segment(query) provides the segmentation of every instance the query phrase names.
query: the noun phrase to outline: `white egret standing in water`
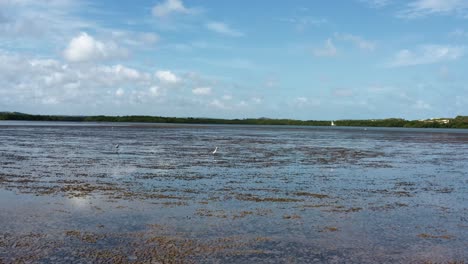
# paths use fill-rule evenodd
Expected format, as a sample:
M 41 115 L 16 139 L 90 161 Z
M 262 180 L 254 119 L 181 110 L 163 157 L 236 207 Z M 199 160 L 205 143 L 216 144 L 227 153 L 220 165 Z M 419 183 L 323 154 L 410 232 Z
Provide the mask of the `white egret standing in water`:
M 216 147 L 214 151 L 213 150 L 212 154 L 216 154 L 218 149 L 218 147 Z

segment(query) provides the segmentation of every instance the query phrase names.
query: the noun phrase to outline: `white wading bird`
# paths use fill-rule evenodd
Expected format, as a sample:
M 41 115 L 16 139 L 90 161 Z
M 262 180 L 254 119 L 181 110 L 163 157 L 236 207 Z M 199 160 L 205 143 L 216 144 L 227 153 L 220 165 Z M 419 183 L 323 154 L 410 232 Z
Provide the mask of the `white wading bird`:
M 214 151 L 213 150 L 212 154 L 216 154 L 218 149 L 218 147 L 216 147 Z

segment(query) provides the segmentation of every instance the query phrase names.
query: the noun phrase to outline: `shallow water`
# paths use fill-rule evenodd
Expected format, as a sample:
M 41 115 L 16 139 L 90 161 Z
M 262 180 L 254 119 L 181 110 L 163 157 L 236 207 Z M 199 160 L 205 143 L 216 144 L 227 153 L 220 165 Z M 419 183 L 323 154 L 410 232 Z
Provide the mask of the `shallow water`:
M 371 263 L 468 261 L 468 130 L 299 127 L 141 124 L 102 124 L 31 122 L 0 122 L 0 263 L 100 263 L 186 263 Z M 214 155 L 210 154 L 217 145 L 219 151 Z

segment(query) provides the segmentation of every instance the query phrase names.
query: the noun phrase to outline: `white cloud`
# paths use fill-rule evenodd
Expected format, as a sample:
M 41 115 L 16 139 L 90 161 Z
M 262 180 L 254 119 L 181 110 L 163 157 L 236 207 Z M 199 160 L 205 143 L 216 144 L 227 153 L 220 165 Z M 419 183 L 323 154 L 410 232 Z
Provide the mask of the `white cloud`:
M 430 15 L 459 15 L 466 16 L 468 9 L 468 0 L 415 0 L 406 5 L 408 6 L 398 14 L 399 17 L 406 18 L 415 18 L 422 17 Z
M 212 21 L 214 22 L 210 22 L 205 25 L 207 29 L 220 34 L 233 37 L 241 37 L 245 35 L 241 32 L 233 29 L 228 25 L 224 23 L 220 22 L 218 22 Z
M 192 12 L 191 10 L 184 6 L 184 3 L 180 0 L 166 0 L 163 2 L 161 2 L 155 5 L 152 10 L 152 14 L 157 17 L 165 17 L 175 13 L 188 14 Z
M 71 62 L 80 62 L 93 61 L 105 59 L 109 59 L 119 57 L 124 57 L 128 55 L 128 52 L 124 49 L 120 48 L 114 43 L 110 42 L 106 43 L 96 40 L 85 32 L 83 32 L 77 36 L 71 39 L 67 47 L 63 53 L 65 59 Z
M 110 66 L 104 66 L 100 67 L 101 71 L 107 73 L 114 75 L 118 78 L 120 79 L 137 80 L 141 78 L 143 76 L 137 70 L 123 66 L 119 64 L 118 65 Z
M 31 59 L 33 60 L 29 60 L 29 64 L 31 64 L 31 66 L 35 66 L 50 67 L 58 67 L 61 65 L 58 61 L 51 59 Z
M 153 86 L 149 88 L 149 91 L 152 96 L 156 96 L 156 97 L 161 95 L 161 91 L 162 92 L 160 87 L 158 86 Z
M 12 42 L 26 38 L 32 38 L 37 41 L 53 37 L 62 37 L 70 32 L 75 32 L 84 28 L 95 27 L 93 24 L 74 15 L 82 9 L 86 9 L 87 4 L 81 1 L 67 0 L 51 0 L 45 1 L 23 0 L 0 0 L 0 39 L 5 37 Z M 19 41 L 19 44 L 27 46 L 29 44 Z
M 98 104 L 104 101 L 111 105 L 111 98 L 129 93 L 134 90 L 148 91 L 146 87 L 154 85 L 154 81 L 149 73 L 141 72 L 123 65 L 105 66 L 95 66 L 87 64 L 72 64 L 68 65 L 56 60 L 35 58 L 31 59 L 21 55 L 4 53 L 0 52 L 0 65 L 0 105 L 4 104 L 6 100 L 17 105 L 26 105 L 30 106 L 44 104 L 80 104 L 84 107 L 80 110 L 86 111 L 88 104 Z M 69 108 L 64 106 L 65 111 Z
M 318 48 L 313 51 L 314 56 L 321 57 L 332 57 L 337 56 L 338 52 L 336 48 L 331 39 L 329 39 L 325 42 L 325 46 L 322 48 Z
M 173 73 L 171 71 L 167 71 L 161 70 L 162 71 L 157 71 L 155 74 L 158 79 L 162 82 L 166 83 L 170 83 L 174 84 L 180 81 L 179 77 L 178 77 Z
M 53 85 L 57 84 L 62 83 L 65 77 L 66 76 L 62 73 L 58 72 L 55 72 L 49 75 L 44 77 L 45 83 L 47 85 Z
M 394 67 L 409 66 L 425 64 L 431 64 L 446 61 L 451 61 L 456 60 L 464 56 L 465 48 L 460 46 L 440 45 L 426 45 L 420 47 L 415 51 L 406 50 L 401 50 L 396 54 L 394 56 L 388 64 L 389 67 Z
M 225 109 L 227 108 L 225 104 L 219 100 L 217 99 L 215 99 L 211 101 L 210 104 L 212 106 L 217 107 L 215 108 Z
M 210 95 L 212 91 L 213 90 L 209 87 L 200 87 L 198 88 L 194 88 L 192 91 L 193 94 L 198 95 Z
M 215 98 L 206 95 L 214 93 L 214 85 L 222 85 L 212 77 L 200 76 L 195 77 L 192 72 L 182 73 L 178 76 L 169 70 L 159 71 L 159 74 L 141 71 L 123 64 L 109 65 L 100 65 L 76 63 L 69 64 L 59 60 L 32 58 L 19 54 L 3 52 L 0 48 L 0 102 L 0 106 L 7 110 L 21 111 L 35 113 L 55 113 L 59 111 L 64 114 L 102 114 L 159 113 L 163 115 L 173 115 L 176 110 L 178 115 L 200 115 L 200 112 L 193 113 L 194 102 L 209 114 L 219 115 L 219 112 L 212 112 L 216 109 L 233 110 L 236 104 L 230 95 L 229 90 L 224 90 L 226 96 Z M 182 93 L 173 87 L 189 87 L 196 88 L 190 94 Z
M 116 90 L 115 95 L 118 97 L 120 97 L 124 95 L 125 93 L 125 91 L 121 88 L 120 88 Z
M 359 36 L 354 35 L 350 34 L 343 34 L 335 33 L 335 38 L 340 39 L 338 40 L 348 41 L 352 42 L 355 45 L 360 49 L 368 51 L 374 51 L 376 46 L 375 42 L 367 40 Z

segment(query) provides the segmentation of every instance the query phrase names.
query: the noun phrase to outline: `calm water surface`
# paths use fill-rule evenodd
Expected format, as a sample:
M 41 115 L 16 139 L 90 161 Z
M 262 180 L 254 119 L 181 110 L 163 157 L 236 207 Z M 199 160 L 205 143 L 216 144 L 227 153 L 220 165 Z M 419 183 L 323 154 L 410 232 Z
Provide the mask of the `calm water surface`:
M 418 263 L 468 261 L 468 130 L 297 127 L 139 124 L 104 124 L 29 122 L 0 122 L 0 263 L 301 263 Z M 211 153 L 216 146 L 219 150 L 215 155 Z

